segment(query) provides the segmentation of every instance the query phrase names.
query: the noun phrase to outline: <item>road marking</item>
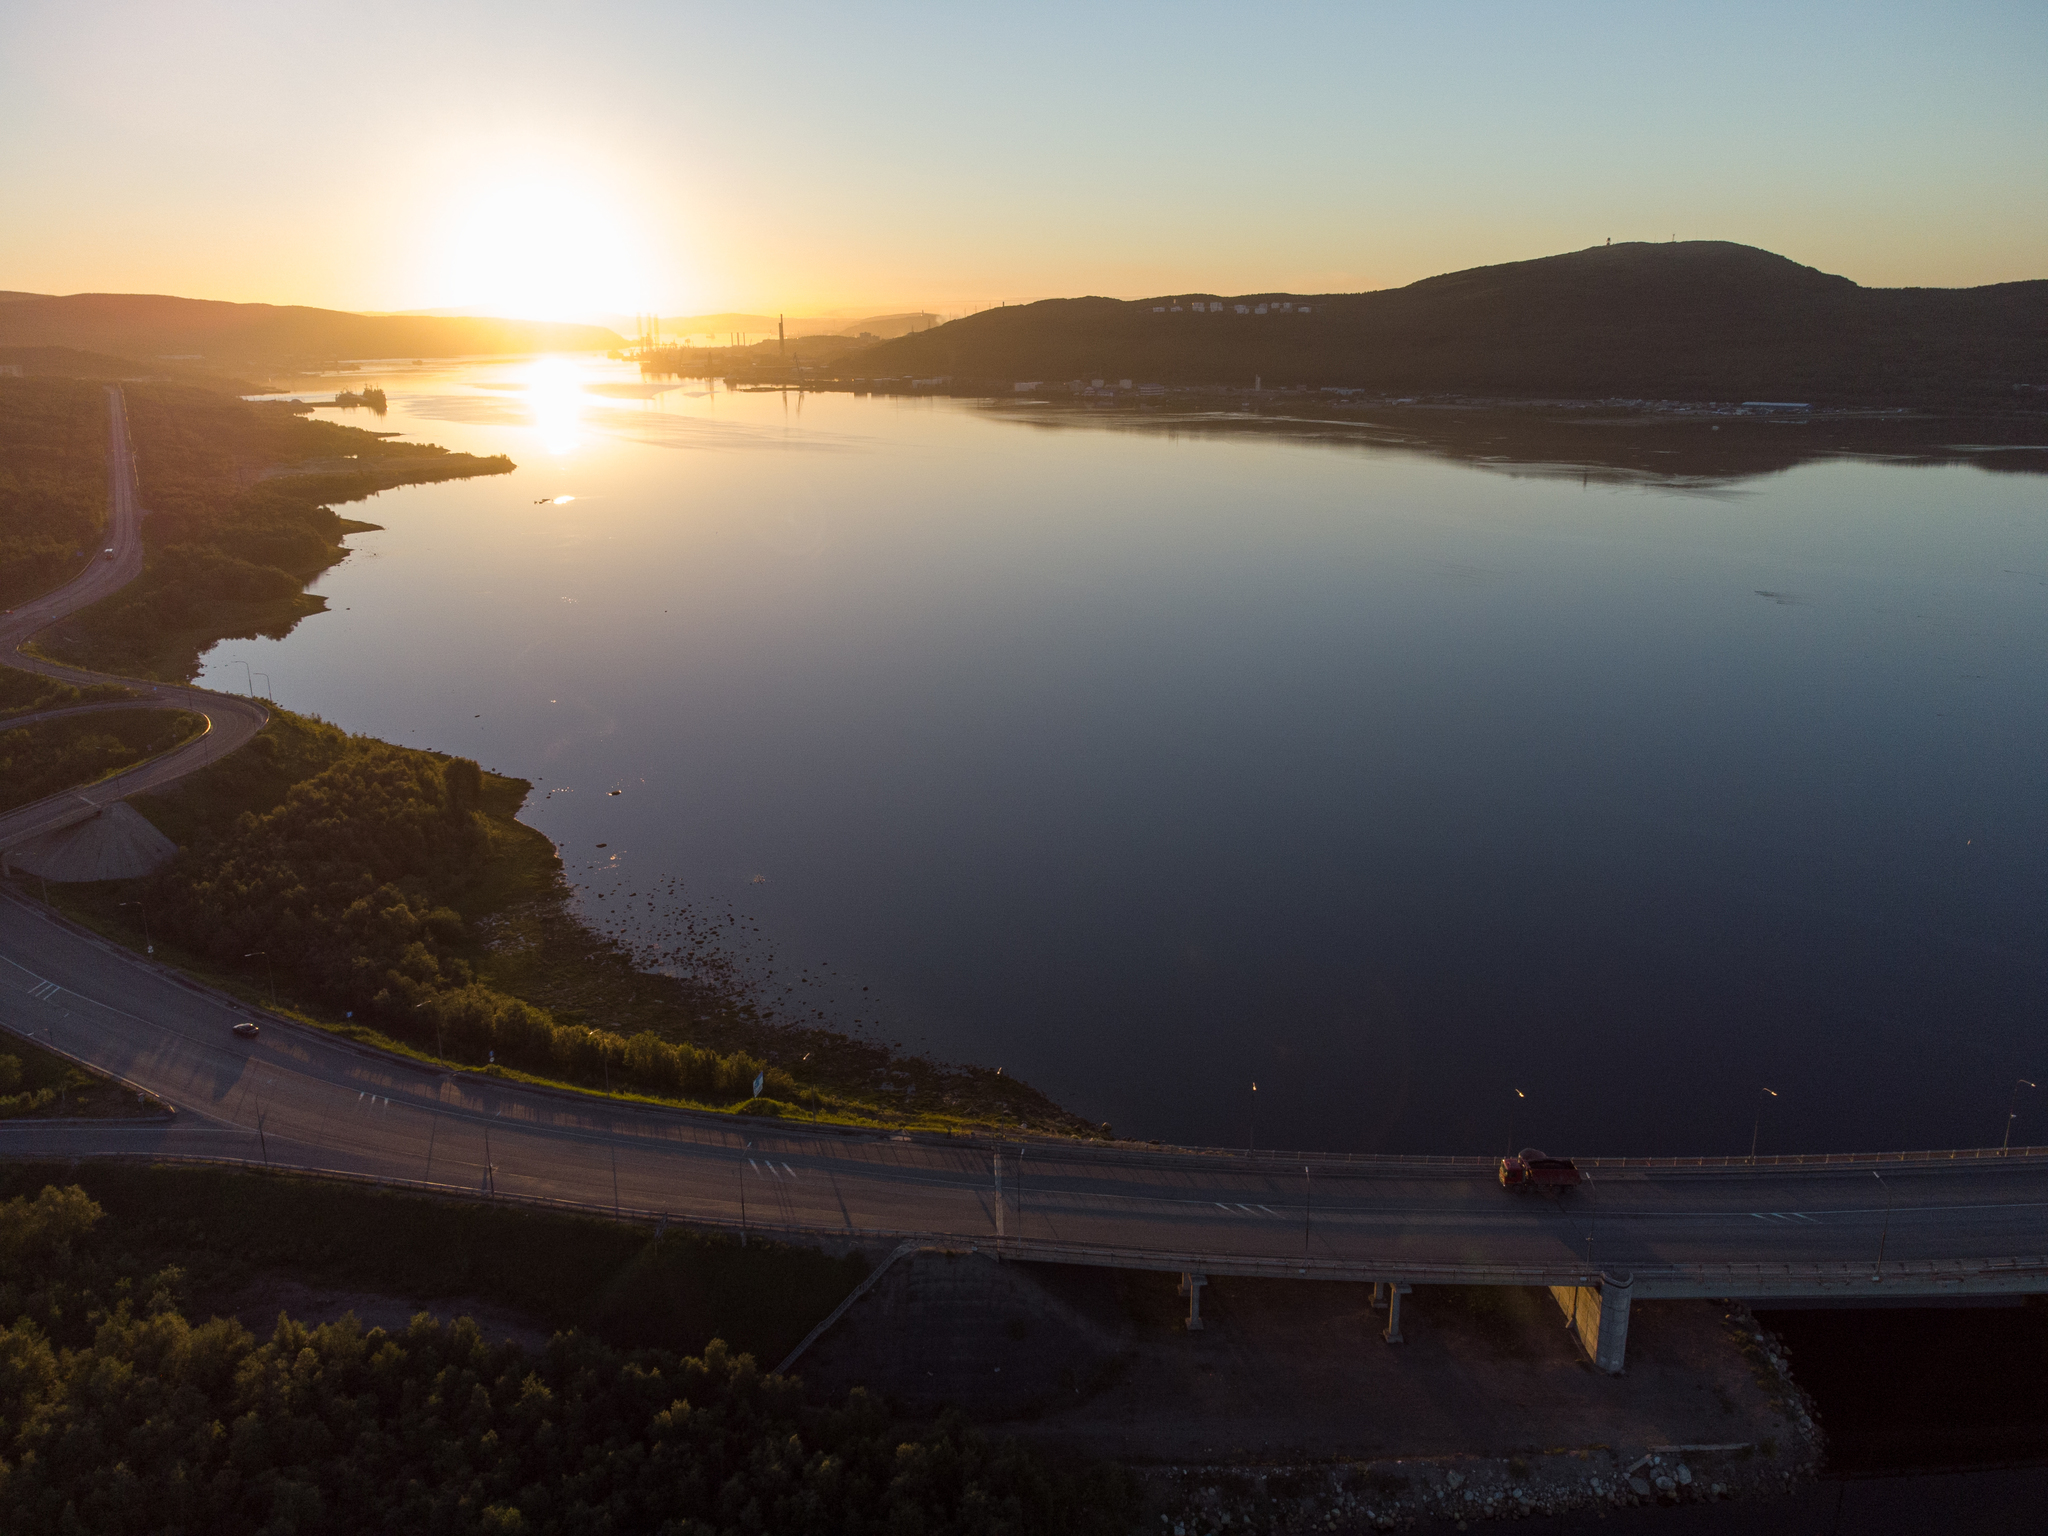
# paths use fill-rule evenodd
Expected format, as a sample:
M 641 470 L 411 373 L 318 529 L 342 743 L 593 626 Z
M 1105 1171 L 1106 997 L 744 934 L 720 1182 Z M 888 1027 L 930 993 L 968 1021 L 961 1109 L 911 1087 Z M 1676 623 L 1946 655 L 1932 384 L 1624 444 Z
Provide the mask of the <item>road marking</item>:
M 1257 1208 L 1269 1215 L 1278 1215 L 1269 1207 L 1261 1205 Z
M 793 1168 L 785 1162 L 782 1166 L 792 1179 L 796 1179 L 798 1176 Z
M 1220 1202 L 1211 1202 L 1215 1204 L 1217 1209 L 1222 1210 L 1229 1214 L 1230 1207 Z
M 61 989 L 56 983 L 46 980 L 40 982 L 34 987 L 30 989 L 29 995 L 38 1000 L 47 1001 L 53 998 Z

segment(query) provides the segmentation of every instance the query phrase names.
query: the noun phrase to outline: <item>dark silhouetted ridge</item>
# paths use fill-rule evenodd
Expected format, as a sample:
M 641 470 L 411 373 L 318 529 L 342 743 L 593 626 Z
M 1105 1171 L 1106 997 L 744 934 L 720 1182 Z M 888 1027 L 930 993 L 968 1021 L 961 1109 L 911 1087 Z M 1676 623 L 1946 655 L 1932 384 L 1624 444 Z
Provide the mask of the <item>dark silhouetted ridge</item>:
M 1820 403 L 2039 404 L 2048 381 L 2048 280 L 1959 289 L 1869 289 L 1765 251 L 1728 242 L 1632 243 L 1447 274 L 1396 289 L 1362 294 L 1179 295 L 1134 301 L 1082 298 L 992 310 L 875 347 L 859 360 L 868 377 L 941 375 L 985 381 L 1114 377 L 1167 384 L 1300 384 L 1357 387 L 1400 394 L 1535 398 L 1771 399 Z M 1224 313 L 1191 310 L 1223 301 Z
M 211 364 L 273 363 L 348 358 L 443 357 L 557 350 L 601 350 L 623 345 L 619 335 L 602 327 L 488 318 L 369 315 L 307 307 L 206 301 L 159 295 L 79 294 L 57 297 L 27 297 L 0 305 L 0 346 L 68 347 L 152 361 L 167 357 L 202 357 Z

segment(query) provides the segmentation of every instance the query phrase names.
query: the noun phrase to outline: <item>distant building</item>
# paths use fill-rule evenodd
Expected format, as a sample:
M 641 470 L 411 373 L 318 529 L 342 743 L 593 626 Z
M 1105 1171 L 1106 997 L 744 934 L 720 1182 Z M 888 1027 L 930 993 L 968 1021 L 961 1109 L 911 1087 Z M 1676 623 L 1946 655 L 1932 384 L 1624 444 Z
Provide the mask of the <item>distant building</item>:
M 24 377 L 23 364 L 0 364 L 0 376 L 15 377 Z
M 1152 313 L 1161 313 L 1165 312 L 1165 306 L 1152 306 Z
M 1091 387 L 1098 389 L 1102 387 L 1105 381 L 1101 378 L 1095 378 L 1090 381 Z
M 1235 313 L 1242 315 L 1250 313 L 1249 306 L 1242 304 L 1238 304 L 1234 306 Z
M 1013 384 L 1013 390 L 1018 393 L 1033 392 L 1040 390 L 1043 386 L 1042 381 L 1020 381 Z
M 1133 386 L 1133 380 L 1126 378 L 1118 381 L 1118 388 L 1124 390 L 1130 390 Z
M 1140 386 L 1138 391 L 1141 396 L 1158 396 L 1165 394 L 1165 386 L 1154 383 L 1148 383 Z
M 1298 309 L 1297 313 L 1306 314 L 1311 313 L 1311 306 L 1303 305 Z
M 1261 315 L 1268 314 L 1269 305 L 1264 304 L 1259 304 L 1254 308 L 1254 313 Z
M 1170 312 L 1174 313 L 1178 313 L 1182 312 L 1182 306 L 1178 305 L 1174 305 L 1170 307 Z

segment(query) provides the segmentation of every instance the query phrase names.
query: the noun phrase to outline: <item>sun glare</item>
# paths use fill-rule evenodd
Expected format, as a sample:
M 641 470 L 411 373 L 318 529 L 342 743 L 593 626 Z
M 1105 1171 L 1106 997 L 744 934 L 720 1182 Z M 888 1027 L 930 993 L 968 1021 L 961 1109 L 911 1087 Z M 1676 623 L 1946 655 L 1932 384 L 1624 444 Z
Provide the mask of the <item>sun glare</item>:
M 574 319 L 634 311 L 645 306 L 653 285 L 645 234 L 594 178 L 578 178 L 561 168 L 530 166 L 466 177 L 434 222 L 430 259 L 437 305 L 458 305 L 482 313 L 526 319 Z
M 559 455 L 574 451 L 581 443 L 583 397 L 581 372 L 575 363 L 565 358 L 541 358 L 526 369 L 527 399 L 534 427 L 546 452 Z M 556 504 L 567 503 L 572 497 L 556 497 Z

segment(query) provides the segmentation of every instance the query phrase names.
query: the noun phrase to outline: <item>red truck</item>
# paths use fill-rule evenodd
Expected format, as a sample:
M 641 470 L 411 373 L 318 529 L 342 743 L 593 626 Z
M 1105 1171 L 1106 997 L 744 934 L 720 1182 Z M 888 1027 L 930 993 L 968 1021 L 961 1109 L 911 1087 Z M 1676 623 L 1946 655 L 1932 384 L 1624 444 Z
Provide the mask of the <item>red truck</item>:
M 1525 1148 L 1520 1153 L 1502 1158 L 1498 1166 L 1498 1176 L 1503 1187 L 1511 1189 L 1537 1189 L 1546 1194 L 1559 1194 L 1580 1184 L 1584 1179 L 1573 1161 L 1567 1158 L 1553 1158 L 1536 1148 Z

